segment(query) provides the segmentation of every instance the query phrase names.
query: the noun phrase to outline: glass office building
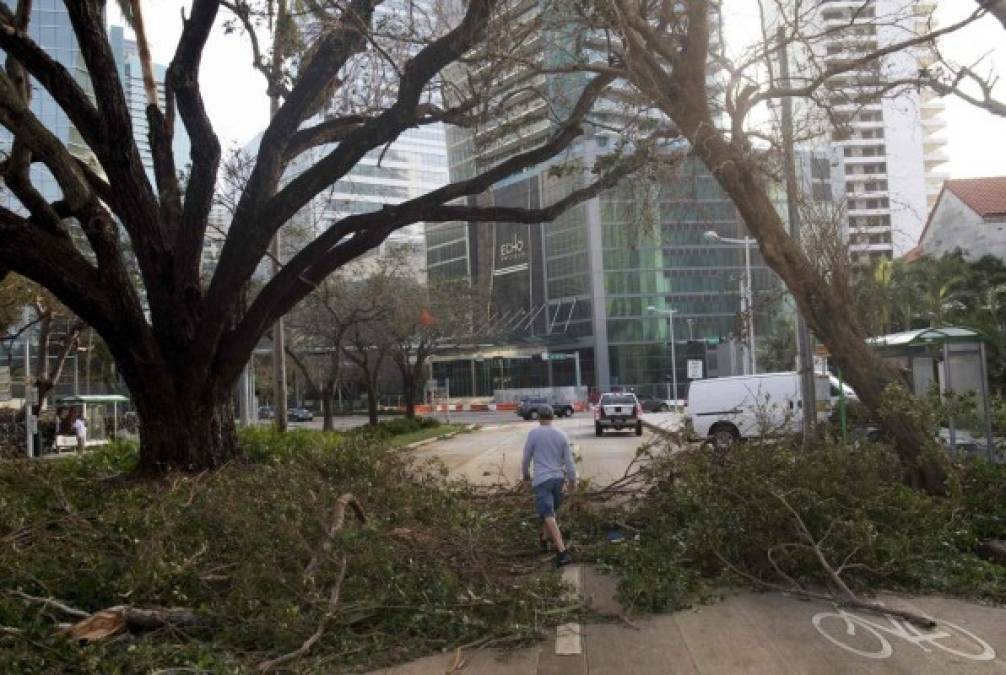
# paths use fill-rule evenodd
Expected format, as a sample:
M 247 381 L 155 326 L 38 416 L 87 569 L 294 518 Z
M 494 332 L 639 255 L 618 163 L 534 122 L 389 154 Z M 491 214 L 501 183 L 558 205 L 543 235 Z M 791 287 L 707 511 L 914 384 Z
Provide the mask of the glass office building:
M 90 94 L 92 89 L 80 49 L 72 27 L 67 9 L 60 0 L 37 0 L 32 3 L 28 34 L 46 53 L 65 67 L 83 89 Z M 93 163 L 93 155 L 67 116 L 43 87 L 36 84 L 32 89 L 31 111 L 75 156 Z M 36 162 L 31 167 L 31 182 L 48 201 L 55 201 L 61 197 L 61 190 L 53 177 L 43 165 Z M 12 139 L 8 131 L 0 127 L 0 152 L 9 153 Z M 4 188 L 2 199 L 8 206 L 20 210 L 20 203 Z
M 489 290 L 490 301 L 485 320 L 491 333 L 483 345 L 440 358 L 434 365 L 434 378 L 451 378 L 451 391 L 460 396 L 491 396 L 495 390 L 572 385 L 573 360 L 543 360 L 542 353 L 579 353 L 583 384 L 601 391 L 630 386 L 643 393 L 665 392 L 672 374 L 668 315 L 647 312 L 647 307 L 676 310 L 674 322 L 679 387 L 684 394 L 688 360 L 703 360 L 705 376 L 739 373 L 740 362 L 729 363 L 723 347 L 743 337 L 740 292 L 745 273 L 743 249 L 709 240 L 703 233 L 712 230 L 724 237 L 743 237 L 747 234 L 734 206 L 702 162 L 690 156 L 656 178 L 631 180 L 569 210 L 551 223 L 532 225 L 508 223 L 445 223 L 426 226 L 428 271 L 431 278 L 467 278 Z M 496 187 L 478 201 L 500 205 L 533 207 L 554 202 L 579 185 L 577 178 L 555 178 L 542 169 Z M 778 283 L 753 247 L 752 256 L 756 333 L 765 333 L 778 291 Z M 604 136 L 579 142 L 576 150 L 587 159 L 607 146 Z

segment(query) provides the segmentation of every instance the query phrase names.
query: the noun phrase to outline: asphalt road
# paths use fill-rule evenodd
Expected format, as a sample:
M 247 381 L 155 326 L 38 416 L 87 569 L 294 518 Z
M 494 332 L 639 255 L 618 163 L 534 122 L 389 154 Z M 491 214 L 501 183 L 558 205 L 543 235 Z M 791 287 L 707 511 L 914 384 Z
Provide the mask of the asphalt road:
M 449 422 L 457 424 L 475 424 L 492 425 L 522 422 L 523 421 L 512 412 L 452 412 L 449 416 Z M 352 415 L 348 416 L 335 416 L 334 421 L 335 429 L 347 429 L 365 424 L 369 421 L 366 415 Z M 322 429 L 322 420 L 320 416 L 309 422 L 290 422 L 291 428 L 301 428 Z M 443 422 L 447 422 L 448 418 L 442 412 L 435 415 L 430 415 Z M 381 415 L 380 420 L 393 419 L 398 416 L 385 416 Z M 264 425 L 271 424 L 271 420 L 260 420 L 260 424 Z M 581 416 L 589 416 L 589 413 L 577 413 Z
M 475 413 L 482 416 L 483 429 L 424 446 L 416 452 L 419 457 L 438 457 L 457 475 L 466 477 L 473 482 L 487 484 L 520 480 L 520 464 L 524 442 L 528 432 L 539 423 L 522 421 L 511 412 L 505 422 L 495 424 L 485 419 L 485 413 Z M 577 462 L 579 475 L 602 484 L 621 478 L 640 444 L 654 440 L 648 432 L 638 438 L 633 431 L 607 432 L 600 438 L 595 436 L 593 420 L 589 413 L 579 413 L 570 418 L 557 419 L 553 423 L 569 436 Z

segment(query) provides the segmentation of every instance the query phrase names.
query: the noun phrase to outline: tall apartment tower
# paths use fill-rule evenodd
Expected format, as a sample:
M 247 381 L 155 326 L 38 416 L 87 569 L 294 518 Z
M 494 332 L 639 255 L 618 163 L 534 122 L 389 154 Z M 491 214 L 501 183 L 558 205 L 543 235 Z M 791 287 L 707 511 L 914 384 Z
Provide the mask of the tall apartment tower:
M 148 177 L 153 181 L 153 160 L 149 140 L 149 128 L 146 113 L 147 102 L 138 50 L 136 42 L 126 37 L 123 26 L 110 26 L 109 37 L 132 122 L 134 136 Z M 183 124 L 176 123 L 174 128 L 173 151 L 177 170 L 183 170 L 189 162 L 190 143 Z M 160 64 L 153 64 L 154 75 L 156 82 L 159 102 L 163 109 L 165 102 L 165 91 L 164 84 L 166 67 Z
M 946 176 L 940 169 L 947 160 L 943 101 L 930 92 L 902 88 L 894 94 L 876 98 L 869 95 L 885 82 L 915 77 L 932 63 L 931 50 L 925 45 L 892 53 L 881 60 L 834 77 L 828 81 L 828 101 L 834 124 L 831 133 L 832 164 L 844 181 L 850 252 L 855 258 L 866 261 L 900 256 L 917 244 L 928 213 Z M 815 49 L 825 65 L 841 64 L 931 30 L 935 1 L 902 0 L 821 0 L 817 9 L 824 36 Z

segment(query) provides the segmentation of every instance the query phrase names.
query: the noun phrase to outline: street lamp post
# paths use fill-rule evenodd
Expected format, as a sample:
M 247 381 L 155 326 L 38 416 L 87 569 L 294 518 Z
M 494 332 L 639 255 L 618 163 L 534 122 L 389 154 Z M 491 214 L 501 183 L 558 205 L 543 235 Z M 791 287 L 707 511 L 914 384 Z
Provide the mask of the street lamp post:
M 744 308 L 745 318 L 747 325 L 749 360 L 751 374 L 757 374 L 757 363 L 755 347 L 755 328 L 752 277 L 750 247 L 757 244 L 756 240 L 750 237 L 736 238 L 722 237 L 716 232 L 711 230 L 704 233 L 703 237 L 709 240 L 731 245 L 743 247 L 745 256 L 745 287 L 742 297 Z
M 651 313 L 655 313 L 666 314 L 668 318 L 669 330 L 671 344 L 672 374 L 673 396 L 668 396 L 673 402 L 676 411 L 678 408 L 678 391 L 676 365 L 676 353 L 674 327 L 673 317 L 677 310 L 674 309 L 660 310 L 653 306 L 648 306 L 647 311 Z

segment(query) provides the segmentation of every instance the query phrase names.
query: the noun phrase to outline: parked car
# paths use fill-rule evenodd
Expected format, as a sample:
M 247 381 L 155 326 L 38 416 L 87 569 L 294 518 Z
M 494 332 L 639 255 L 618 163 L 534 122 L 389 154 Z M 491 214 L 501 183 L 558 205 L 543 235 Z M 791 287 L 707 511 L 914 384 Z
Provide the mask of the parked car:
M 726 448 L 741 439 L 799 431 L 802 423 L 802 402 L 800 390 L 800 375 L 796 371 L 696 380 L 690 382 L 687 395 L 685 424 L 694 437 L 710 439 L 718 448 Z M 825 421 L 831 408 L 830 385 L 829 376 L 816 373 L 816 394 L 818 419 Z
M 574 411 L 573 405 L 567 402 L 563 402 L 542 397 L 531 397 L 520 400 L 516 410 L 516 414 L 526 420 L 534 420 L 539 418 L 539 410 L 544 406 L 551 406 L 556 417 L 569 417 L 573 415 Z
M 673 402 L 667 399 L 657 397 L 650 396 L 640 399 L 640 404 L 644 412 L 668 412 L 674 407 Z
M 609 393 L 602 395 L 594 409 L 595 433 L 598 437 L 602 436 L 604 431 L 609 429 L 620 430 L 630 428 L 634 429 L 637 436 L 641 436 L 643 429 L 640 417 L 643 408 L 634 393 Z
M 312 421 L 314 418 L 314 413 L 308 409 L 304 408 L 290 408 L 287 412 L 288 420 L 292 421 L 303 422 Z
M 258 409 L 258 419 L 268 420 L 275 419 L 275 410 L 270 406 L 260 406 Z

